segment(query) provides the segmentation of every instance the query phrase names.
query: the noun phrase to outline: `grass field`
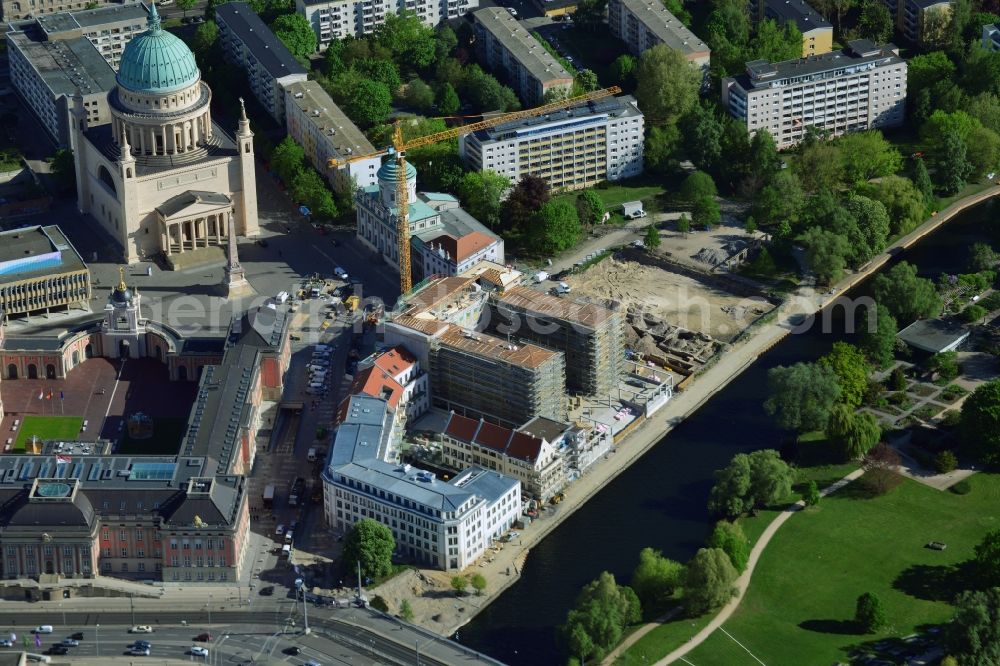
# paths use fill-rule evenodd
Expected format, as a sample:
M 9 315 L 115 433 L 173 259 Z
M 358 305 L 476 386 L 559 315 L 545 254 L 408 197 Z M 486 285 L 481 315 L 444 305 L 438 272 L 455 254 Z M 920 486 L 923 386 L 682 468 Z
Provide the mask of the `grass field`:
M 850 650 L 886 636 L 906 636 L 918 626 L 946 621 L 952 613 L 948 601 L 963 587 L 960 564 L 970 558 L 974 547 L 986 532 L 1000 523 L 1000 476 L 980 474 L 971 477 L 972 493 L 963 496 L 938 491 L 908 480 L 883 497 L 865 498 L 860 488 L 849 487 L 787 522 L 776 535 L 759 563 L 745 599 L 725 629 L 767 664 L 832 663 L 846 660 Z M 726 635 L 718 631 L 688 656 L 693 664 L 758 664 Z M 879 635 L 856 634 L 852 621 L 856 598 L 868 590 L 877 594 L 885 604 L 891 627 Z M 932 539 L 946 542 L 947 551 L 932 551 L 923 546 Z
M 123 430 L 122 440 L 116 449 L 116 453 L 125 454 L 167 455 L 174 455 L 178 453 L 186 425 L 186 420 L 178 418 L 153 418 L 153 436 L 147 439 L 135 440 L 128 436 L 127 427 Z
M 663 185 L 641 177 L 633 180 L 609 184 L 605 187 L 598 187 L 592 188 L 601 198 L 607 210 L 614 213 L 616 208 L 620 208 L 621 204 L 628 201 L 643 201 L 645 210 L 649 213 L 661 210 L 661 200 L 666 190 Z M 553 195 L 553 201 L 564 201 L 575 205 L 576 200 L 580 193 L 579 190 Z
M 83 418 L 75 416 L 24 416 L 14 446 L 15 451 L 24 452 L 26 442 L 32 441 L 33 437 L 37 437 L 39 441 L 68 440 L 73 441 L 78 439 Z

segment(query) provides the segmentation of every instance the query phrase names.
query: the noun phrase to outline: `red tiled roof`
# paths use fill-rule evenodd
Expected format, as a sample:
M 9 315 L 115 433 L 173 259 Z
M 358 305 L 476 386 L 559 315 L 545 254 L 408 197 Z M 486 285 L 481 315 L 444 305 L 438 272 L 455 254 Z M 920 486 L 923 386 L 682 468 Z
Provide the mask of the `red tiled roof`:
M 362 393 L 374 397 L 384 398 L 392 409 L 397 408 L 404 391 L 403 387 L 381 368 L 374 365 L 359 372 L 355 377 L 350 390 L 351 395 Z
M 479 424 L 478 421 L 462 416 L 456 414 L 452 414 L 445 430 L 446 434 L 460 441 L 467 442 L 472 442 Z
M 541 450 L 543 440 L 529 434 L 521 432 L 514 432 L 506 451 L 508 456 L 533 463 L 537 460 Z
M 380 368 L 394 377 L 399 375 L 409 369 L 417 361 L 404 347 L 395 347 L 378 356 L 374 361 L 374 365 Z
M 431 240 L 427 245 L 432 246 L 441 245 L 456 262 L 461 262 L 474 254 L 496 242 L 495 239 L 481 232 L 471 232 L 457 239 L 450 235 L 445 234 Z
M 481 446 L 500 452 L 504 451 L 511 436 L 512 431 L 506 428 L 490 423 L 482 422 L 475 436 L 475 443 Z

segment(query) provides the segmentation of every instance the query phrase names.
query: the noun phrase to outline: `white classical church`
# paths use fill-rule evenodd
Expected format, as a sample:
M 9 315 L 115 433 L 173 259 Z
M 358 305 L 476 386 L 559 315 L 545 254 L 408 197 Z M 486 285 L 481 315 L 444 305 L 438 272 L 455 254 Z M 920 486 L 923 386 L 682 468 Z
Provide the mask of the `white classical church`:
M 193 54 L 183 40 L 164 30 L 154 4 L 149 14 L 147 31 L 129 41 L 121 57 L 116 88 L 108 94 L 111 123 L 89 127 L 82 97 L 78 95 L 74 103 L 72 135 L 80 211 L 93 217 L 120 245 L 126 261 L 131 264 L 162 252 L 172 266 L 180 264 L 181 254 L 227 244 L 230 218 L 237 235 L 252 236 L 258 233 L 258 224 L 252 132 L 242 107 L 234 141 L 213 124 L 210 113 L 211 89 L 203 82 Z

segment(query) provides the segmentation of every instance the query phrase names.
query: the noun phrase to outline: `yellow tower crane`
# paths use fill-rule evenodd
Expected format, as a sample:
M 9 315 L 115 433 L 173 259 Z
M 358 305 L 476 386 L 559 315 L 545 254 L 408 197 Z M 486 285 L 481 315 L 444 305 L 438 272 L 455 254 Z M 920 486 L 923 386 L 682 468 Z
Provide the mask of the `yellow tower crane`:
M 408 210 L 409 196 L 407 183 L 405 154 L 407 150 L 455 138 L 472 132 L 497 126 L 521 119 L 539 116 L 571 106 L 615 95 L 621 92 L 620 87 L 614 86 L 529 109 L 499 115 L 492 118 L 409 140 L 404 140 L 401 121 L 396 120 L 393 135 L 393 145 L 387 149 L 364 155 L 355 155 L 342 159 L 330 159 L 327 166 L 334 168 L 353 162 L 386 154 L 392 154 L 397 161 L 396 170 L 397 234 L 401 296 L 407 294 L 412 288 Z

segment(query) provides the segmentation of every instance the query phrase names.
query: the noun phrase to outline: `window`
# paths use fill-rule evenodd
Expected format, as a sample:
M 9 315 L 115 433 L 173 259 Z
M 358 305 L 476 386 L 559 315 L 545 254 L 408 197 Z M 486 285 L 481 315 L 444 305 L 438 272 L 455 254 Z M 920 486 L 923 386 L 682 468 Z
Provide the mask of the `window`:
M 63 557 L 68 558 L 72 557 L 73 553 L 72 547 L 68 546 L 64 546 L 63 549 Z
M 145 570 L 145 564 L 140 562 L 137 566 L 137 570 L 140 572 L 144 572 Z
M 126 530 L 122 529 L 121 531 L 120 529 L 119 540 L 123 541 L 127 540 L 127 535 Z M 121 507 L 124 509 L 124 506 Z
M 102 539 L 106 541 L 110 539 L 109 533 L 109 529 L 104 529 L 102 532 Z
M 136 540 L 140 542 L 144 540 L 144 532 L 143 528 L 137 528 L 136 531 Z
M 123 558 L 127 558 L 128 556 L 128 549 L 126 548 L 121 548 L 121 557 Z
M 178 556 L 172 554 L 171 559 L 171 566 L 173 567 L 177 567 L 178 565 Z
M 176 550 L 178 545 L 177 540 L 175 539 L 171 539 L 170 542 L 170 549 L 172 550 Z
M 141 558 L 145 558 L 145 554 L 144 549 L 140 548 L 138 549 L 137 550 L 137 557 Z

